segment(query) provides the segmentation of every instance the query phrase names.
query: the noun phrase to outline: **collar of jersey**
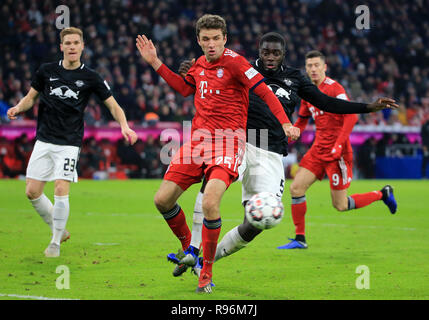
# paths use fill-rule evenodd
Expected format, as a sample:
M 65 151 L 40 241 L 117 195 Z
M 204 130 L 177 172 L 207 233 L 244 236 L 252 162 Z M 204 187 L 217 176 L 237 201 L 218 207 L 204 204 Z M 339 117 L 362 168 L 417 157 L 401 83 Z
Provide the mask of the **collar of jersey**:
M 64 68 L 63 63 L 62 65 L 63 59 L 61 59 L 60 61 L 59 59 L 59 64 L 58 64 L 63 70 L 70 71 L 78 70 L 81 69 L 79 70 L 83 69 L 84 65 L 81 61 L 81 66 L 78 67 L 74 69 L 68 69 Z

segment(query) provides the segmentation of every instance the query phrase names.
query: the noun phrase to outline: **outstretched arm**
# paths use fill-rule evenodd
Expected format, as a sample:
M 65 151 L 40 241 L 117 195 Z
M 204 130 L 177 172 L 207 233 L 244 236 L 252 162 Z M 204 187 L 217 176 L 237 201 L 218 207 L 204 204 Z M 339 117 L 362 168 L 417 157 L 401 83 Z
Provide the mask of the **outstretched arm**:
M 121 132 L 125 139 L 132 145 L 137 141 L 137 135 L 133 130 L 129 128 L 125 114 L 123 110 L 119 105 L 113 96 L 110 96 L 109 98 L 104 101 L 104 103 L 111 113 L 114 119 L 120 124 L 121 128 Z
M 17 117 L 17 115 L 30 109 L 34 104 L 39 94 L 39 92 L 32 87 L 31 87 L 29 91 L 26 96 L 21 99 L 17 105 L 11 108 L 7 111 L 7 115 L 10 120 L 15 120 Z
M 136 45 L 138 50 L 145 61 L 152 66 L 153 69 L 175 90 L 184 96 L 188 96 L 195 92 L 195 88 L 194 88 L 186 83 L 181 76 L 173 72 L 158 58 L 157 54 L 156 49 L 152 41 L 148 39 L 145 35 L 139 35 L 136 39 Z
M 298 90 L 298 94 L 301 98 L 322 110 L 333 113 L 342 114 L 367 113 L 379 111 L 386 108 L 395 109 L 399 108 L 394 99 L 386 98 L 378 98 L 375 102 L 368 104 L 348 101 L 331 97 L 323 93 L 314 85 L 306 85 Z

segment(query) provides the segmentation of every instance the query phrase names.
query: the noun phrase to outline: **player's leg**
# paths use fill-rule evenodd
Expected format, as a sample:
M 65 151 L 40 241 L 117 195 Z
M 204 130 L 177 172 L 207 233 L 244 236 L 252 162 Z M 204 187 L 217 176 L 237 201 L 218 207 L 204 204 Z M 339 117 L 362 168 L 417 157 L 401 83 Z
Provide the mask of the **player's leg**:
M 52 211 L 53 228 L 52 229 L 53 233 L 51 241 L 45 252 L 45 257 L 58 257 L 60 254 L 60 244 L 64 234 L 67 232 L 65 228 L 69 217 L 70 210 L 69 199 L 70 181 L 64 180 L 56 180 L 55 183 L 54 199 L 54 203 Z
M 345 211 L 349 210 L 349 199 L 347 195 L 347 189 L 340 190 L 336 190 L 331 188 L 331 198 L 333 207 L 338 211 L 342 212 Z
M 203 263 L 203 267 L 200 274 L 197 292 L 203 292 L 210 293 L 212 284 L 212 268 L 215 258 L 217 243 L 221 229 L 220 203 L 223 196 L 230 184 L 234 181 L 238 174 L 237 175 L 221 166 L 209 166 L 205 173 L 207 184 L 204 191 L 203 203 L 202 205 L 204 216 L 202 232 Z
M 178 199 L 186 189 L 193 184 L 200 182 L 203 175 L 203 171 L 202 164 L 196 164 L 191 157 L 192 153 L 192 146 L 188 143 L 180 148 L 171 161 L 160 187 L 157 192 L 154 198 L 154 203 L 158 210 L 162 215 L 172 231 L 181 243 L 183 251 L 187 249 L 190 244 L 191 238 L 191 233 L 187 224 L 184 212 L 177 202 Z
M 190 245 L 194 251 L 194 252 L 198 257 L 198 252 L 201 245 L 202 237 L 201 235 L 203 224 L 204 215 L 202 206 L 205 187 L 207 183 L 206 179 L 204 179 L 200 190 L 197 195 L 194 207 L 193 215 L 192 234 L 191 243 Z
M 65 227 L 67 223 L 70 211 L 69 197 L 70 185 L 70 181 L 66 180 L 56 180 L 55 183 L 54 199 L 53 216 L 53 237 L 51 242 L 58 244 L 60 243 Z
M 211 292 L 212 268 L 214 262 L 217 245 L 217 243 L 221 229 L 220 204 L 222 197 L 228 186 L 224 181 L 217 178 L 209 179 L 207 183 L 203 199 L 203 209 L 204 217 L 202 231 L 203 265 L 199 279 L 197 290 L 197 292 Z M 223 170 L 219 168 L 218 170 L 214 169 L 212 172 Z
M 180 185 L 173 181 L 164 179 L 154 198 L 155 205 L 165 220 L 172 231 L 181 243 L 183 251 L 189 246 L 191 238 L 191 233 L 187 225 L 185 215 L 182 209 L 177 203 L 178 199 L 184 191 Z
M 307 209 L 306 197 L 305 194 L 312 184 L 317 180 L 317 176 L 313 172 L 308 169 L 304 167 L 300 167 L 289 188 L 291 195 L 291 213 L 293 222 L 295 226 L 295 233 L 296 235 L 294 239 L 290 239 L 291 241 L 283 246 L 279 246 L 278 249 L 304 249 L 308 247 L 306 243 L 305 234 L 305 217 Z
M 26 188 L 25 192 L 33 207 L 43 220 L 50 228 L 52 231 L 52 214 L 53 204 L 43 192 L 46 181 L 50 180 L 50 177 L 54 168 L 54 164 L 50 156 L 50 145 L 44 142 L 36 141 L 27 167 L 26 176 Z
M 246 247 L 256 236 L 263 231 L 252 226 L 247 220 L 245 216 L 243 223 L 235 227 L 226 233 L 217 247 L 215 258 L 215 262 L 222 258 L 230 255 Z
M 355 194 L 347 196 L 347 191 L 343 192 L 342 190 L 338 191 L 334 190 L 331 190 L 332 203 L 334 207 L 339 211 L 346 211 L 354 209 L 358 209 L 369 205 L 377 201 L 383 200 L 389 209 L 392 214 L 396 213 L 397 204 L 395 199 L 393 195 L 393 188 L 389 185 L 385 185 L 381 190 L 377 190 L 365 193 Z
M 248 143 L 246 147 L 243 164 L 239 169 L 242 180 L 242 203 L 244 208 L 248 200 L 255 194 L 262 192 L 270 192 L 276 195 L 280 200 L 283 195 L 285 180 L 283 164 L 281 155 L 276 153 L 267 151 L 256 147 Z M 218 245 L 215 258 L 215 261 L 232 254 L 244 248 L 258 235 L 263 231 L 251 225 L 244 215 L 243 223 L 235 227 L 226 233 Z
M 43 193 L 44 187 L 46 183 L 45 181 L 39 181 L 34 179 L 26 178 L 26 188 L 25 192 L 27 197 L 31 203 L 33 207 L 40 216 L 45 223 L 49 226 L 52 232 L 52 213 L 53 205 L 47 196 Z
M 191 235 L 192 233 L 190 246 L 184 251 L 179 250 L 178 254 L 172 253 L 167 256 L 168 260 L 177 264 L 177 265 L 173 271 L 173 276 L 179 276 L 185 272 L 190 267 L 195 267 L 197 263 L 202 239 L 202 229 L 204 216 L 202 206 L 203 196 L 204 190 L 207 182 L 205 178 L 199 192 L 197 195 L 194 207 L 193 217 L 193 221 Z
M 53 168 L 48 180 L 51 181 L 55 181 L 54 190 L 54 202 L 52 211 L 53 227 L 53 235 L 50 243 L 45 252 L 46 257 L 58 257 L 60 254 L 60 244 L 70 237 L 69 232 L 65 229 L 70 213 L 69 195 L 70 189 L 70 182 L 78 182 L 77 166 L 80 148 L 76 146 L 56 145 L 48 144 L 50 150 L 49 155 L 53 164 Z
M 388 185 L 379 190 L 347 196 L 347 189 L 349 188 L 352 178 L 352 168 L 353 160 L 351 155 L 346 155 L 338 161 L 332 161 L 327 167 L 326 171 L 330 181 L 332 204 L 339 211 L 346 211 L 354 209 L 358 209 L 369 205 L 376 201 L 383 200 L 388 207 L 391 213 L 395 214 L 397 206 L 396 201 L 393 195 L 393 188 Z

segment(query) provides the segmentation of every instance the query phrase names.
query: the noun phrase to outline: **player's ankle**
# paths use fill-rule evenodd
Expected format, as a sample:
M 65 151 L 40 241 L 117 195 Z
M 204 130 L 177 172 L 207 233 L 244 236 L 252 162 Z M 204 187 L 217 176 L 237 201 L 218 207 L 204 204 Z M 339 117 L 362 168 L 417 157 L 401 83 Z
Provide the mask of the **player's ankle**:
M 305 235 L 297 234 L 295 238 L 296 241 L 305 242 L 306 242 L 305 237 Z

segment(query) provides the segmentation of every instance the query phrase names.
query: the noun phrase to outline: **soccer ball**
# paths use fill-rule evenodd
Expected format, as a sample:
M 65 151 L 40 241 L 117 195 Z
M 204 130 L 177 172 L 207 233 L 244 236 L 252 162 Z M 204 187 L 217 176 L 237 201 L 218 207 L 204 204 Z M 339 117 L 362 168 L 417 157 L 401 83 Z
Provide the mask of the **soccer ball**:
M 267 192 L 263 192 L 253 195 L 247 203 L 245 208 L 245 212 L 247 220 L 255 227 L 262 230 L 272 228 L 278 224 L 279 224 L 283 217 L 284 210 L 282 202 L 274 194 Z

